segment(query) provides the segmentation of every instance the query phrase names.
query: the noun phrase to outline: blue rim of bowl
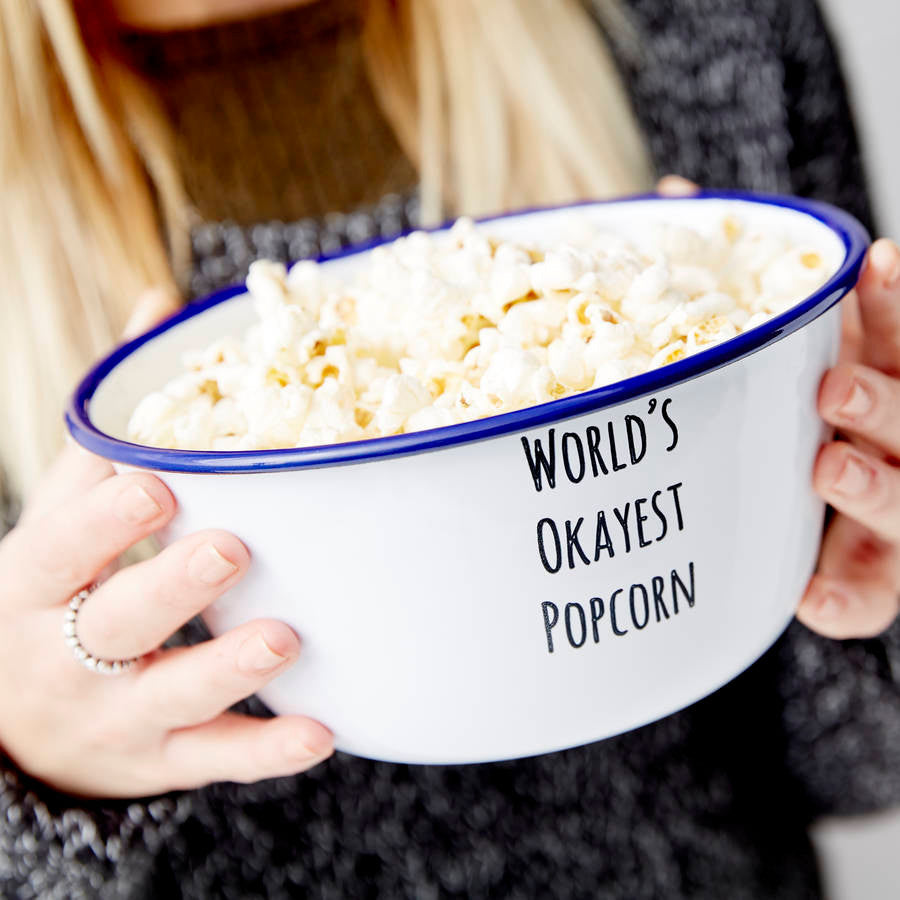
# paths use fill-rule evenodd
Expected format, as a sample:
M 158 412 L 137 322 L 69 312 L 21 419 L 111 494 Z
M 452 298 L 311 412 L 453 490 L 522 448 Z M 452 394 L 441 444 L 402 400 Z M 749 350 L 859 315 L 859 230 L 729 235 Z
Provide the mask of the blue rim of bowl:
M 835 274 L 820 289 L 786 312 L 745 333 L 699 353 L 663 367 L 609 385 L 520 410 L 425 431 L 330 445 L 269 450 L 231 451 L 176 450 L 140 445 L 121 440 L 99 430 L 90 419 L 89 404 L 101 382 L 124 360 L 147 343 L 185 321 L 246 291 L 244 285 L 231 286 L 193 303 L 144 334 L 116 348 L 89 371 L 77 387 L 64 417 L 74 439 L 89 451 L 119 463 L 162 471 L 197 473 L 248 473 L 358 463 L 434 450 L 520 432 L 592 412 L 670 388 L 744 358 L 763 349 L 808 324 L 839 301 L 856 284 L 870 239 L 866 230 L 854 217 L 829 204 L 795 197 L 737 191 L 703 191 L 690 197 L 665 197 L 652 193 L 603 201 L 587 200 L 569 204 L 512 211 L 477 220 L 484 223 L 535 213 L 614 203 L 725 200 L 781 207 L 811 216 L 829 227 L 843 243 L 846 256 Z M 395 240 L 400 234 L 318 257 L 322 262 L 354 255 Z M 445 223 L 428 231 L 444 230 L 451 223 Z

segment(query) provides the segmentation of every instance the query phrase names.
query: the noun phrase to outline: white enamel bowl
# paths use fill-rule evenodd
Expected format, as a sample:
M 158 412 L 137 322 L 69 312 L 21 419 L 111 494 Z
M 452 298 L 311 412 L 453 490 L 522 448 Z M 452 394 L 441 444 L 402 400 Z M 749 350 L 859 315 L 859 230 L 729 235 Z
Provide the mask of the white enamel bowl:
M 66 419 L 77 442 L 121 465 L 153 470 L 170 486 L 180 506 L 166 542 L 207 526 L 228 529 L 243 539 L 254 557 L 250 573 L 204 616 L 214 635 L 259 615 L 284 619 L 304 638 L 300 662 L 260 693 L 273 711 L 307 713 L 333 729 L 339 749 L 366 757 L 417 763 L 476 762 L 531 755 L 590 742 L 648 723 L 694 702 L 740 673 L 769 647 L 787 625 L 815 564 L 824 508 L 809 485 L 812 460 L 825 433 L 814 409 L 817 385 L 837 354 L 840 300 L 856 281 L 868 238 L 859 223 L 834 208 L 795 199 L 708 193 L 693 199 L 644 198 L 514 214 L 491 221 L 490 230 L 501 237 L 548 240 L 568 228 L 574 215 L 635 235 L 654 219 L 706 227 L 727 212 L 814 245 L 836 264 L 836 273 L 818 293 L 757 330 L 667 367 L 608 387 L 522 411 L 443 429 L 344 445 L 263 452 L 181 452 L 136 446 L 123 440 L 130 413 L 139 399 L 178 371 L 181 351 L 246 327 L 253 315 L 242 287 L 220 292 L 120 348 L 90 372 L 76 392 Z M 335 273 L 350 272 L 364 257 L 354 252 L 328 263 Z M 536 457 L 539 443 L 555 475 L 552 483 Z

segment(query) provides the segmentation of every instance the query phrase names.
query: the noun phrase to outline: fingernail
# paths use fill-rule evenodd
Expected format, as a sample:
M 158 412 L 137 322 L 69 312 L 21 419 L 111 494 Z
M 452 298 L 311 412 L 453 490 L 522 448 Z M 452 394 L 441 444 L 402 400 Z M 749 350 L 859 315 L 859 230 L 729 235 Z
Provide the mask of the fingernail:
M 162 318 L 175 310 L 178 306 L 177 299 L 168 291 L 162 288 L 150 288 L 141 294 L 123 331 L 123 338 L 127 340 L 137 336 L 159 322 Z
M 659 181 L 658 186 L 659 191 L 665 195 L 673 197 L 680 196 L 692 196 L 700 191 L 697 185 L 684 177 L 672 174 L 664 175 Z
M 261 634 L 256 634 L 243 642 L 238 650 L 237 659 L 237 666 L 240 671 L 250 674 L 266 672 L 282 664 L 287 658 L 272 649 Z
M 858 380 L 854 380 L 846 399 L 840 407 L 838 411 L 841 416 L 851 419 L 859 418 L 870 412 L 874 405 L 874 396 L 867 386 Z
M 878 268 L 884 273 L 883 281 L 886 288 L 894 288 L 900 285 L 900 250 L 893 241 L 879 241 L 873 247 L 872 252 L 873 260 Z
M 188 574 L 194 579 L 206 585 L 217 585 L 224 581 L 237 571 L 238 566 L 227 560 L 213 544 L 207 543 L 195 550 L 188 563 Z
M 834 619 L 843 613 L 847 606 L 847 600 L 841 595 L 833 591 L 828 591 L 820 598 L 816 607 L 816 614 L 819 619 L 826 620 Z
M 115 515 L 120 521 L 130 524 L 141 524 L 152 520 L 162 512 L 162 507 L 144 488 L 137 485 L 133 485 L 120 494 L 115 502 L 114 509 Z
M 283 751 L 285 756 L 289 761 L 297 763 L 302 763 L 317 759 L 323 759 L 330 755 L 333 749 L 329 738 L 327 742 L 322 744 L 314 743 L 309 744 L 305 743 L 288 741 L 283 746 Z
M 833 485 L 836 491 L 847 496 L 857 496 L 863 494 L 869 487 L 874 476 L 873 470 L 854 456 L 848 456 Z
M 145 298 L 137 303 L 124 327 L 122 335 L 124 339 L 129 340 L 148 330 L 149 326 L 152 321 L 150 311 L 151 307 L 149 302 Z

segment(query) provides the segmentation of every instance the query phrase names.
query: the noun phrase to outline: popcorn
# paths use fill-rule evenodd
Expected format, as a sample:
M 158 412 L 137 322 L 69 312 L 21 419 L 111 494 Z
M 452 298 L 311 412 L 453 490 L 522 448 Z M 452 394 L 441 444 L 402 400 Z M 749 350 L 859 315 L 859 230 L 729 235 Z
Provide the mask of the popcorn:
M 589 386 L 593 377 L 593 372 L 589 369 L 585 356 L 584 350 L 585 344 L 578 340 L 568 339 L 558 339 L 551 344 L 548 349 L 548 364 L 554 376 L 562 385 L 575 391 L 582 390 Z
M 415 378 L 409 375 L 389 375 L 384 386 L 380 406 L 374 417 L 376 426 L 382 434 L 393 434 L 401 431 L 408 419 L 418 411 L 431 404 L 432 400 L 431 393 Z
M 530 276 L 531 288 L 538 294 L 545 294 L 552 291 L 563 291 L 571 289 L 583 276 L 589 273 L 593 265 L 590 255 L 571 246 L 565 246 L 547 253 L 543 260 L 535 263 L 530 268 Z
M 465 218 L 438 236 L 417 232 L 372 250 L 349 283 L 332 282 L 327 267 L 304 261 L 287 270 L 283 264 L 262 260 L 252 265 L 246 282 L 258 319 L 242 338 L 228 335 L 183 355 L 184 371 L 136 405 L 129 424 L 128 438 L 141 443 L 183 449 L 246 450 L 327 444 L 437 428 L 513 410 L 611 384 L 702 351 L 762 323 L 811 294 L 834 270 L 815 246 L 791 246 L 784 236 L 747 228 L 734 217 L 726 217 L 709 234 L 674 225 L 650 226 L 636 242 L 587 226 L 571 229 L 572 237 L 551 247 L 498 240 Z
M 507 347 L 497 350 L 481 378 L 480 388 L 490 397 L 497 397 L 504 408 L 515 409 L 535 403 L 532 382 L 540 367 L 540 360 L 536 354 L 518 347 Z
M 564 304 L 547 299 L 537 299 L 526 302 L 518 303 L 510 308 L 506 314 L 501 316 L 497 330 L 498 334 L 518 346 L 525 348 L 537 345 L 544 346 L 550 343 L 560 332 L 568 309 Z
M 761 272 L 759 278 L 761 297 L 756 305 L 757 310 L 772 313 L 783 312 L 810 294 L 821 285 L 821 273 L 824 263 L 821 254 L 813 249 L 801 247 L 791 249 L 772 260 Z

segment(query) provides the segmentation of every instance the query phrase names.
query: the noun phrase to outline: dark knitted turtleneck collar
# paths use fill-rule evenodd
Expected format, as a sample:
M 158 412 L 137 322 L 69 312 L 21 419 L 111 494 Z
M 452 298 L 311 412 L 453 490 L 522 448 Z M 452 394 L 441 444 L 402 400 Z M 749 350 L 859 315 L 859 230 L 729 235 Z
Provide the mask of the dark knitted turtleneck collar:
M 175 133 L 178 160 L 189 195 L 203 219 L 247 223 L 270 219 L 293 220 L 372 204 L 387 193 L 409 190 L 416 182 L 415 173 L 379 109 L 368 82 L 360 42 L 359 0 L 329 0 L 255 19 L 169 33 L 132 33 L 123 37 L 127 53 L 157 91 L 169 115 Z

